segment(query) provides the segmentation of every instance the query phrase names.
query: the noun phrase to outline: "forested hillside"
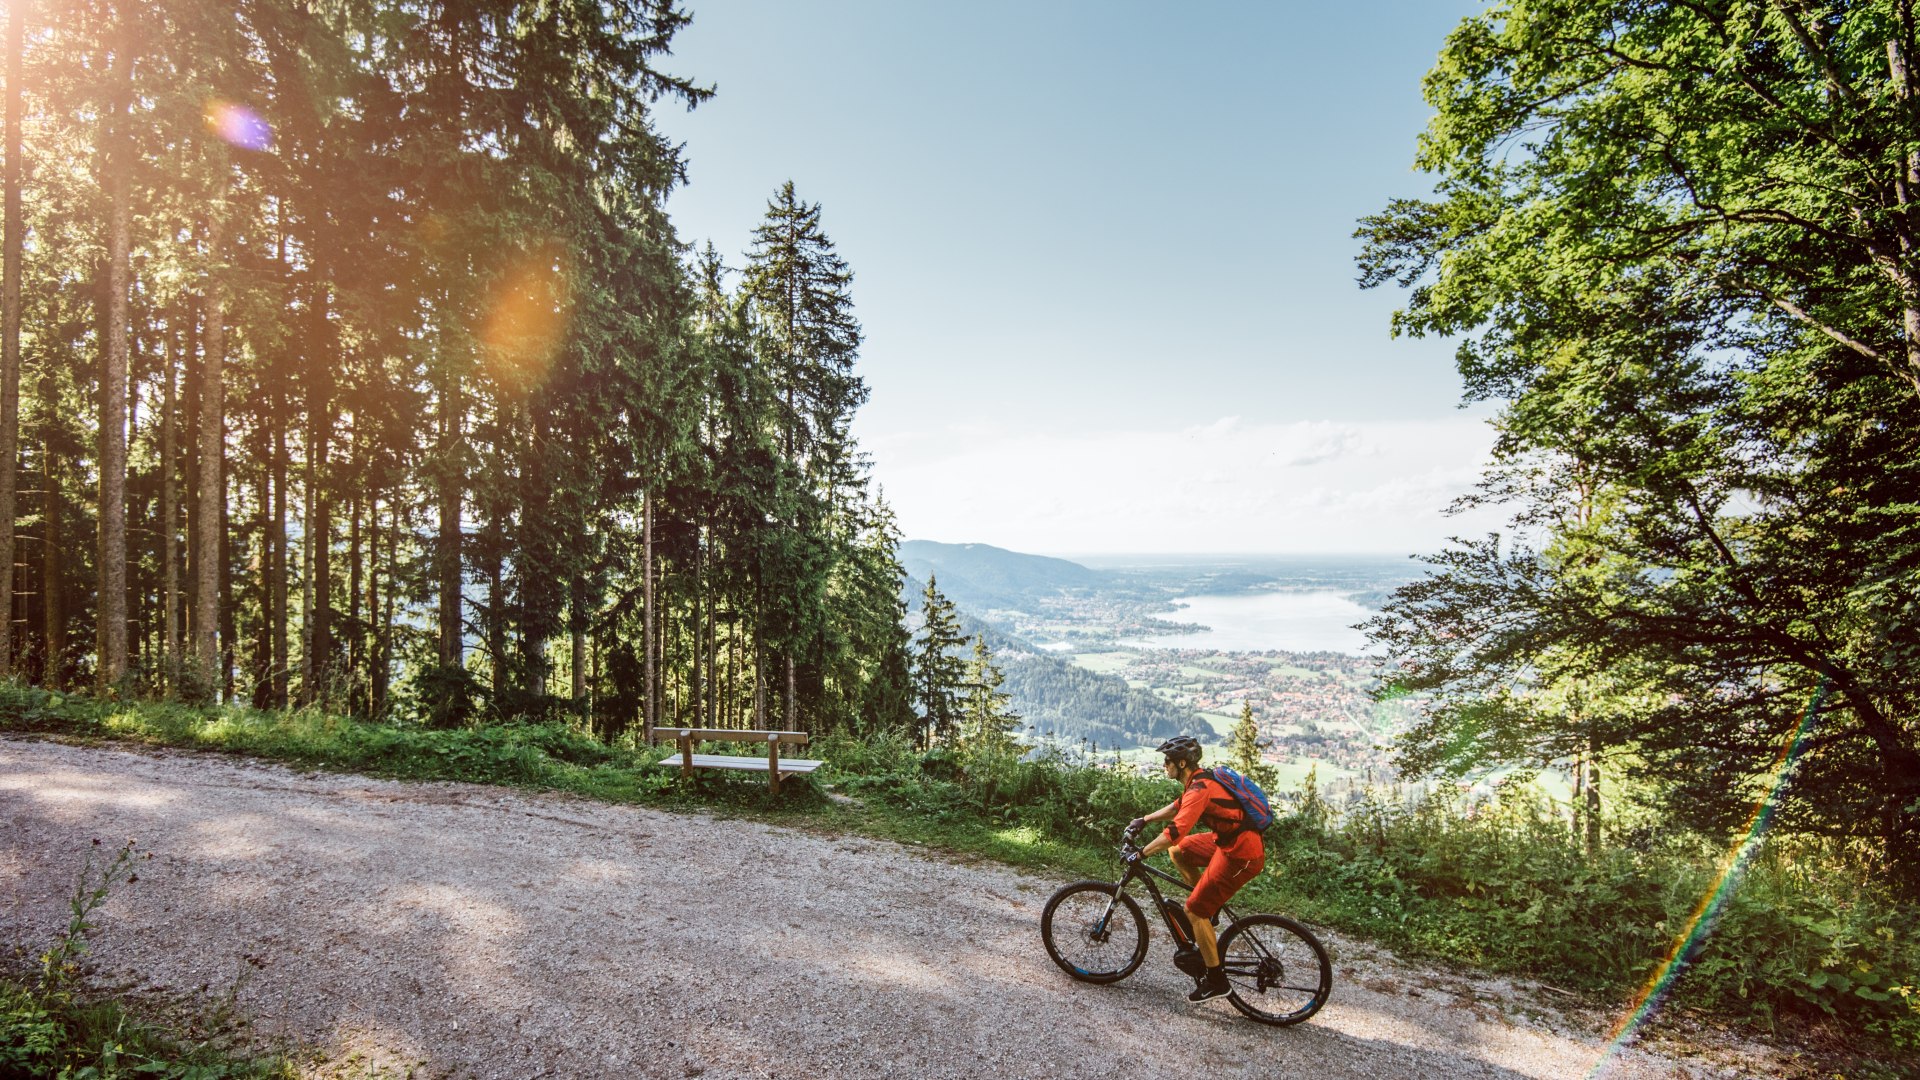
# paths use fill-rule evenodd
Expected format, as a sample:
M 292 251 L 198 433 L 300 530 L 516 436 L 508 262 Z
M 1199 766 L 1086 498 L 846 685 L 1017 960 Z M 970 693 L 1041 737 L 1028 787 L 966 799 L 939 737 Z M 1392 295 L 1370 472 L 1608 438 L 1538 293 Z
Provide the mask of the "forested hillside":
M 1108 748 L 1154 744 L 1179 733 L 1205 729 L 1191 710 L 1168 701 L 1148 690 L 1134 687 L 1123 678 L 1084 669 L 1067 658 L 1039 649 L 953 596 L 957 626 L 963 638 L 982 640 L 1001 661 L 1009 710 L 1020 718 L 1020 728 L 1028 740 L 1094 744 Z M 902 595 L 913 621 L 924 626 L 926 584 L 909 571 Z M 910 540 L 901 546 L 905 561 L 917 549 L 962 547 Z M 990 552 L 1020 560 L 1031 559 L 1049 563 L 1064 562 L 989 548 Z M 947 593 L 947 577 L 937 578 L 940 593 Z
M 1010 653 L 1004 657 L 1006 688 L 1017 711 L 1035 734 L 1069 742 L 1083 739 L 1107 749 L 1155 744 L 1177 735 L 1205 732 L 1206 725 L 1195 718 L 1191 709 L 1173 704 L 1149 691 L 1130 686 L 1124 678 L 1092 672 L 1063 659 L 1039 652 Z
M 697 107 L 711 90 L 666 60 L 688 15 L 670 2 L 314 5 L 283 0 L 234 5 L 184 0 L 166 4 L 17 4 L 9 9 L 5 346 L 0 398 L 0 565 L 0 612 L 0 669 L 51 686 L 413 717 L 438 725 L 574 713 L 608 736 L 648 720 L 908 728 L 911 724 L 894 530 L 847 429 L 867 390 L 853 366 L 863 341 L 846 266 L 812 205 L 790 183 L 774 188 L 747 252 L 692 254 L 662 210 L 686 163 L 652 123 L 656 109 Z

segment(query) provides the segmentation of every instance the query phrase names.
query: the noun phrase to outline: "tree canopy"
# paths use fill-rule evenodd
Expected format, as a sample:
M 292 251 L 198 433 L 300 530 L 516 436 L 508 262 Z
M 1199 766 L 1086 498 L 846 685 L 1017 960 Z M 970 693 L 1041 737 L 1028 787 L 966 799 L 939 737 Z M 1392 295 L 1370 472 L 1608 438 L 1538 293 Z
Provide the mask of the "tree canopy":
M 1513 506 L 1513 534 L 1463 542 L 1437 558 L 1433 575 L 1400 591 L 1372 630 L 1401 665 L 1403 685 L 1436 695 L 1408 750 L 1409 764 L 1426 769 L 1592 754 L 1656 782 L 1676 816 L 1716 828 L 1744 822 L 1820 685 L 1833 690 L 1779 796 L 1784 827 L 1868 839 L 1907 873 L 1920 872 L 1920 721 L 1914 681 L 1920 576 L 1920 220 L 1920 98 L 1914 94 L 1915 18 L 1906 0 L 1840 3 L 1509 0 L 1459 25 L 1425 83 L 1434 116 L 1416 158 L 1437 180 L 1433 198 L 1398 201 L 1362 223 L 1361 284 L 1410 287 L 1396 332 L 1463 336 L 1457 357 L 1470 399 L 1500 403 L 1495 466 L 1472 501 Z

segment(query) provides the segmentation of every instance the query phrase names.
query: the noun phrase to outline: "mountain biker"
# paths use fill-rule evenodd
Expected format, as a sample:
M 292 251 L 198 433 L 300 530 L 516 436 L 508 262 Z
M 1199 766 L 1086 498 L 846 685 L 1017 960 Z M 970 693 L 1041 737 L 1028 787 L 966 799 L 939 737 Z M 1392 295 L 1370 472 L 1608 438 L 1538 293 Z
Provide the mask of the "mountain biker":
M 1188 1000 L 1195 1003 L 1230 994 L 1231 988 L 1223 970 L 1213 923 L 1223 905 L 1264 868 L 1264 846 L 1260 833 L 1244 827 L 1245 814 L 1230 791 L 1198 766 L 1202 749 L 1196 739 L 1183 735 L 1166 741 L 1156 749 L 1163 754 L 1166 775 L 1182 784 L 1184 790 L 1177 800 L 1129 824 L 1135 833 L 1151 821 L 1171 820 L 1171 825 L 1141 851 L 1143 858 L 1171 848 L 1170 859 L 1187 882 L 1194 886 L 1185 904 L 1194 941 L 1206 966 Z M 1194 826 L 1204 822 L 1213 832 L 1194 834 Z

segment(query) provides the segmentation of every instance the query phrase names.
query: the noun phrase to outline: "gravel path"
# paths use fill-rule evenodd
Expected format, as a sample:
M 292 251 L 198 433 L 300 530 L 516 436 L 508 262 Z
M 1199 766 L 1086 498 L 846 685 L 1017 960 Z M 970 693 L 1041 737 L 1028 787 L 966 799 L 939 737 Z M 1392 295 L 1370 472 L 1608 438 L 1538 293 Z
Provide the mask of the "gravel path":
M 1041 906 L 1060 880 L 944 858 L 901 844 L 460 784 L 403 784 L 203 755 L 0 738 L 0 949 L 43 947 L 65 922 L 64 902 L 90 839 L 134 838 L 155 857 L 108 901 L 94 946 L 99 979 L 176 994 L 207 986 L 218 994 L 248 969 L 237 1003 L 261 1031 L 323 1048 L 336 1063 L 352 1058 L 455 1077 L 1029 1077 L 1222 1075 L 1417 1078 L 1584 1077 L 1600 1055 L 1594 1019 L 1555 1015 L 1527 988 L 1413 967 L 1337 938 L 1334 999 L 1311 1023 L 1275 1030 L 1242 1019 L 1224 1000 L 1191 1007 L 1162 937 L 1134 977 L 1108 988 L 1073 983 L 1045 958 L 1037 927 Z M 1607 1069 L 1608 1078 L 1768 1075 L 1770 1065 L 1730 1052 L 1684 1062 L 1633 1049 Z

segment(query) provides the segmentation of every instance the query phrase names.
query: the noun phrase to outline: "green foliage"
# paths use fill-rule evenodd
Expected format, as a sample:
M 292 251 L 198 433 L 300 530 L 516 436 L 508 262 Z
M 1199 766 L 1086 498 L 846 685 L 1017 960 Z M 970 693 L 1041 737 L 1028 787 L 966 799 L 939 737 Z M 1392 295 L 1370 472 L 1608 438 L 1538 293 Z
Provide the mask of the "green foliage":
M 954 741 L 958 737 L 961 711 L 961 696 L 966 686 L 965 662 L 955 651 L 965 642 L 954 605 L 939 591 L 936 579 L 930 576 L 923 597 L 921 626 L 913 654 L 915 689 L 922 711 L 922 746 Z
M 1469 400 L 1498 402 L 1496 457 L 1472 503 L 1510 507 L 1518 540 L 1470 539 L 1435 557 L 1433 574 L 1400 590 L 1369 628 L 1432 706 L 1408 745 L 1410 769 L 1447 769 L 1470 759 L 1532 763 L 1572 753 L 1617 763 L 1660 790 L 1672 819 L 1731 836 L 1774 784 L 1773 768 L 1817 686 L 1833 689 L 1809 753 L 1777 796 L 1774 826 L 1799 835 L 1871 837 L 1909 887 L 1920 882 L 1920 690 L 1912 628 L 1920 602 L 1920 282 L 1904 255 L 1918 244 L 1909 159 L 1920 137 L 1913 14 L 1904 1 L 1858 0 L 1815 5 L 1504 0 L 1456 27 L 1425 84 L 1434 115 L 1416 157 L 1437 179 L 1433 199 L 1397 201 L 1362 223 L 1361 284 L 1410 287 L 1395 331 L 1455 338 Z
M 1374 791 L 1339 815 L 1281 817 L 1267 835 L 1269 868 L 1283 905 L 1301 914 L 1400 947 L 1614 997 L 1638 989 L 1688 931 L 1694 914 L 1719 881 L 1725 856 L 1695 837 L 1658 843 L 1622 836 L 1593 854 L 1529 785 L 1509 784 L 1491 806 L 1466 807 L 1440 788 L 1433 797 L 1409 805 Z M 1831 1015 L 1860 1028 L 1897 1022 L 1902 1004 L 1892 988 L 1910 982 L 1920 967 L 1920 934 L 1915 934 L 1913 901 L 1874 880 L 1872 865 L 1840 845 L 1778 840 L 1764 846 L 1726 893 L 1719 915 L 1692 943 L 1675 990 L 1679 1003 L 1768 1025 L 1790 1016 Z
M 1230 735 L 1227 750 L 1227 766 L 1252 780 L 1264 790 L 1272 791 L 1278 788 L 1278 771 L 1266 762 L 1261 752 L 1261 743 L 1258 726 L 1254 718 L 1250 702 L 1243 702 L 1240 717 Z

